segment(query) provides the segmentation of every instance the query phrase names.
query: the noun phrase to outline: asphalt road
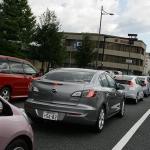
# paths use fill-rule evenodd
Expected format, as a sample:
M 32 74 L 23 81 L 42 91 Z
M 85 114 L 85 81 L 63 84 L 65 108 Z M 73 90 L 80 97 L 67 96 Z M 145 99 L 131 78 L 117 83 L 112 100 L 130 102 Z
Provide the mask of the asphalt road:
M 150 109 L 150 96 L 149 98 L 145 98 L 144 101 L 139 102 L 137 105 L 131 103 L 127 103 L 126 106 L 126 113 L 125 117 L 121 118 L 119 118 L 116 116 L 107 120 L 106 119 L 104 130 L 99 134 L 93 133 L 91 127 L 82 126 L 75 124 L 70 124 L 64 123 L 66 124 L 58 123 L 45 123 L 41 122 L 41 124 L 32 124 L 35 136 L 35 144 L 36 150 L 112 150 L 112 149 L 120 140 L 143 115 L 146 111 Z M 150 115 L 142 124 L 129 141 L 122 150 L 150 150 Z M 12 103 L 17 106 L 23 108 L 23 104 L 25 100 L 18 100 L 14 102 L 12 102 Z M 119 148 L 116 150 L 120 150 Z

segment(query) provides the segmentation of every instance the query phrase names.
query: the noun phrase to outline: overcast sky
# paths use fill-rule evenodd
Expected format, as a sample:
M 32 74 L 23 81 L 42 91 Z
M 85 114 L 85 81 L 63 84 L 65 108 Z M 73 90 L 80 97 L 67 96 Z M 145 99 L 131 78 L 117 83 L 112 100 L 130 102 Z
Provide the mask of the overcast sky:
M 65 32 L 87 32 L 98 33 L 99 24 L 100 12 L 101 5 L 103 5 L 105 11 L 116 14 L 113 16 L 108 16 L 103 15 L 101 33 L 106 34 L 122 36 L 127 37 L 128 33 L 134 33 L 138 34 L 138 39 L 142 40 L 146 43 L 147 47 L 147 51 L 149 51 L 150 53 L 150 0 L 28 0 L 33 13 L 38 17 L 39 16 L 44 12 L 45 12 L 47 8 L 51 10 L 54 10 L 56 14 L 61 25 L 61 30 Z

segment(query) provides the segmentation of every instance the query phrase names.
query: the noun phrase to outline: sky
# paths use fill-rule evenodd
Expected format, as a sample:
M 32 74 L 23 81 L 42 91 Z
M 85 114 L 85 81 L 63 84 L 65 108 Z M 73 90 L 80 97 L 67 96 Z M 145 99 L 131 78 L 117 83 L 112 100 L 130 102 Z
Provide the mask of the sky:
M 113 13 L 115 15 L 111 16 L 107 15 L 103 15 L 101 31 L 101 34 L 106 34 L 118 36 L 128 37 L 128 33 L 138 34 L 138 39 L 144 41 L 147 46 L 147 52 L 150 52 L 150 16 L 150 0 L 28 0 L 30 6 L 33 13 L 37 18 L 38 21 L 39 16 L 45 12 L 47 8 L 50 10 L 54 11 L 61 26 L 60 30 L 66 32 L 83 32 L 98 33 L 99 27 L 99 23 L 101 6 L 103 5 L 105 11 L 109 13 Z

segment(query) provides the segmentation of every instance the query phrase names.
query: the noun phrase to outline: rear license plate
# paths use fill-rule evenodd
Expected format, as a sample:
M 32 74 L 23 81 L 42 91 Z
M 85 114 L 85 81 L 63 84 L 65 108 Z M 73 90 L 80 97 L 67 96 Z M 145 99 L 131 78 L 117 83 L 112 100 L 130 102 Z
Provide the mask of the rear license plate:
M 54 112 L 50 112 L 44 111 L 43 114 L 43 119 L 54 120 L 58 120 L 58 113 Z

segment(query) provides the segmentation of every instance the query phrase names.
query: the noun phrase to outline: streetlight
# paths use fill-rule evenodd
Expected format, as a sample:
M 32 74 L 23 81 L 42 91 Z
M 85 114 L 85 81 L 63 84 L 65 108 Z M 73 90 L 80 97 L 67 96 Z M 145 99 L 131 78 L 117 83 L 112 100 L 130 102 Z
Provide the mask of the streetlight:
M 102 16 L 105 15 L 112 15 L 110 16 L 115 15 L 113 13 L 109 13 L 105 11 L 104 10 L 102 5 L 101 7 L 101 11 L 100 18 L 99 29 L 98 42 L 98 47 L 96 61 L 96 69 L 98 65 L 99 54 L 100 42 L 101 27 L 102 21 Z M 104 40 L 105 40 L 105 39 L 104 38 Z
M 130 47 L 129 50 L 129 56 L 127 60 L 126 58 L 126 63 L 128 64 L 127 73 L 128 76 L 129 72 L 129 65 L 132 64 L 132 59 L 130 57 L 130 51 L 132 47 L 132 44 L 134 44 L 134 41 L 137 41 L 137 34 L 128 34 Z

